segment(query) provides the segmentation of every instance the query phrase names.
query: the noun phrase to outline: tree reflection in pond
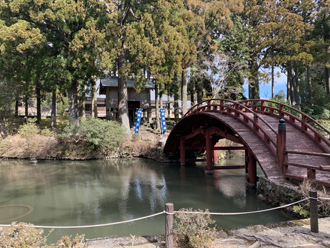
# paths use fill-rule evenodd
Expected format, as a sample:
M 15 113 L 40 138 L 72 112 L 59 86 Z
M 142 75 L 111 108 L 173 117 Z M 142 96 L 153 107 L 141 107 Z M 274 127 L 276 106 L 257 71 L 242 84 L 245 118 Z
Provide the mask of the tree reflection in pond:
M 9 205 L 18 204 L 31 206 L 35 209 L 31 214 L 15 220 L 21 222 L 30 222 L 36 225 L 91 225 L 121 221 L 140 217 L 163 211 L 165 203 L 170 202 L 174 203 L 175 211 L 181 208 L 208 209 L 213 212 L 238 212 L 270 207 L 256 200 L 255 191 L 245 189 L 245 170 L 225 171 L 216 171 L 213 176 L 205 176 L 204 165 L 181 167 L 177 165 L 167 165 L 148 160 L 138 159 L 139 160 L 81 161 L 40 161 L 35 165 L 31 165 L 29 161 L 17 160 L 0 161 L 0 205 Z M 48 237 L 53 243 L 65 235 L 86 234 L 86 238 L 92 238 L 110 236 L 148 235 L 163 234 L 165 230 L 164 223 L 164 215 L 128 224 L 98 228 L 78 229 L 62 229 L 56 230 Z M 220 227 L 235 227 L 287 220 L 287 216 L 278 211 L 266 216 L 261 214 L 248 217 L 236 216 L 228 216 L 214 217 Z M 163 188 L 157 188 L 157 184 L 164 184 Z

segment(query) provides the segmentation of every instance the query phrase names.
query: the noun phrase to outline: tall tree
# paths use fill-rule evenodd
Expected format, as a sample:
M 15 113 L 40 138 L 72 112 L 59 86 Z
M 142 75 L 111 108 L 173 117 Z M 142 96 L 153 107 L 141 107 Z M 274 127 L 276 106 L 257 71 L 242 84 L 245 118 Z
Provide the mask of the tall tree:
M 105 35 L 105 26 L 111 15 L 113 3 L 110 1 L 98 1 L 94 0 L 74 1 L 69 0 L 61 1 L 56 0 L 54 1 L 31 1 L 23 0 L 18 2 L 13 0 L 0 3 L 0 18 L 4 26 L 11 29 L 16 29 L 16 32 L 21 33 L 27 28 L 35 32 L 30 39 L 25 39 L 25 44 L 30 45 L 35 40 L 39 40 L 43 43 L 43 47 L 47 48 L 53 59 L 60 59 L 65 78 L 70 103 L 69 108 L 69 114 L 73 125 L 79 125 L 78 102 L 78 89 L 79 81 L 86 81 L 86 71 L 92 72 L 89 75 L 97 75 L 102 72 L 99 67 L 95 66 L 90 62 L 98 59 L 103 62 L 107 61 L 110 57 L 108 51 L 100 48 L 106 47 Z
M 327 95 L 330 96 L 330 2 L 327 0 L 317 0 L 317 13 L 316 15 L 313 33 L 313 38 L 318 42 L 315 46 L 314 53 L 315 58 L 316 56 L 316 61 L 323 63 L 325 66 L 325 83 Z

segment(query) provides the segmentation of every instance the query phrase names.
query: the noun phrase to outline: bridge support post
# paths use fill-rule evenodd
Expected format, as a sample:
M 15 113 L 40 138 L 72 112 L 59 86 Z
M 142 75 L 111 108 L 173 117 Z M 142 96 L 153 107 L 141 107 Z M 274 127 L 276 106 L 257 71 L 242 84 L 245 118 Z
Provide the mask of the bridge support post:
M 248 150 L 249 149 L 245 150 L 245 172 L 247 175 L 248 171 L 248 157 L 249 159 L 248 154 Z
M 213 152 L 213 164 L 217 164 L 219 161 L 218 154 L 218 150 L 214 149 Z M 217 146 L 217 142 L 214 146 L 215 149 Z
M 247 181 L 252 184 L 256 184 L 257 180 L 256 160 L 253 155 L 250 149 L 247 151 L 248 157 L 247 161 L 248 165 L 248 177 Z
M 180 137 L 180 165 L 183 166 L 184 166 L 186 161 L 185 156 L 185 146 L 183 137 Z
M 205 137 L 206 141 L 206 150 L 207 154 L 206 165 L 206 173 L 208 174 L 212 174 L 213 172 L 213 153 L 212 148 L 213 148 L 211 136 L 210 129 L 208 129 L 207 128 Z
M 285 120 L 280 118 L 278 127 L 277 144 L 277 157 L 279 165 L 281 168 L 283 173 L 287 173 L 288 169 L 288 167 L 285 163 L 287 162 L 286 145 L 286 127 Z

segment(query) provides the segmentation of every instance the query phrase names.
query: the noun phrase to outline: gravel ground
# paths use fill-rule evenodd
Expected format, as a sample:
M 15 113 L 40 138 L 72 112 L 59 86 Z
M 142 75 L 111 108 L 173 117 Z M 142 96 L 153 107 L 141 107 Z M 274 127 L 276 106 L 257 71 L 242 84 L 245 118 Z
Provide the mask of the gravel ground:
M 330 217 L 319 219 L 319 233 L 310 233 L 310 220 L 308 219 L 290 221 L 272 224 L 251 226 L 243 228 L 226 230 L 227 229 L 219 230 L 218 231 L 213 241 L 212 248 L 222 247 L 239 248 L 247 247 L 251 248 L 264 247 L 262 248 L 281 247 L 288 247 L 292 248 L 305 247 L 330 247 Z M 132 237 L 112 238 L 102 238 L 87 241 L 87 248 L 118 248 L 129 247 L 148 248 L 165 247 L 164 236 L 149 236 L 147 237 L 135 237 L 134 244 Z

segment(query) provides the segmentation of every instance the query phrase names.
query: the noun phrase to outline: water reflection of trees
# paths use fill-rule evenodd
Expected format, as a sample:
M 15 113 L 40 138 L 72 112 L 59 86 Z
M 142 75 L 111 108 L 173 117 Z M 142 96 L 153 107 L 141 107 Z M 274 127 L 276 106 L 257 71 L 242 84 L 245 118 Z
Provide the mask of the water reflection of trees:
M 0 200 L 2 205 L 7 204 L 12 201 L 25 201 L 28 196 L 35 199 L 34 203 L 41 209 L 42 207 L 49 211 L 59 211 L 59 209 L 64 209 L 56 221 L 64 220 L 70 215 L 80 221 L 85 220 L 92 221 L 89 223 L 100 222 L 104 222 L 104 216 L 112 216 L 115 218 L 126 219 L 139 216 L 162 209 L 166 201 L 166 183 L 164 176 L 158 166 L 151 166 L 142 160 L 136 160 L 134 161 L 42 161 L 35 165 L 30 164 L 29 161 L 0 161 L 0 177 L 2 189 Z M 51 222 L 51 218 L 41 213 L 39 218 Z M 156 185 L 161 182 L 165 185 L 163 189 L 157 189 Z M 116 213 L 114 217 L 112 213 Z
M 216 188 L 226 197 L 232 200 L 235 204 L 241 208 L 245 207 L 247 202 L 246 193 L 246 185 L 245 178 L 244 174 L 237 173 L 233 173 L 231 176 L 229 173 L 225 173 L 222 169 L 222 171 L 217 171 L 217 173 L 214 173 L 214 179 L 215 177 L 214 183 Z M 225 176 L 223 175 L 226 174 Z

